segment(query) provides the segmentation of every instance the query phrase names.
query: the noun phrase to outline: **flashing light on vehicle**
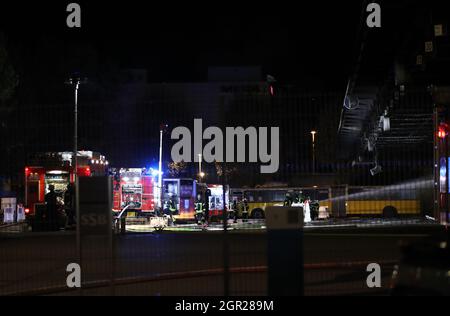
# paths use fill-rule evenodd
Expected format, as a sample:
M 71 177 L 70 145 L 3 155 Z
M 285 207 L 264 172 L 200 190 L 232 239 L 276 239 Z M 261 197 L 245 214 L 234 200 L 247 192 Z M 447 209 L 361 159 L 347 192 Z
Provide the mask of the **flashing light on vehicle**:
M 87 177 L 91 176 L 91 169 L 88 167 L 80 167 L 78 168 L 77 169 L 77 175 L 82 176 L 87 176 Z
M 60 175 L 64 173 L 63 171 L 59 170 L 50 170 L 52 171 L 48 171 L 48 174 L 56 175 Z
M 150 168 L 150 172 L 153 177 L 156 177 L 160 175 L 161 174 L 162 176 L 163 174 L 162 170 L 161 173 L 159 171 L 159 170 L 152 168 Z
M 445 123 L 441 123 L 439 126 L 438 131 L 438 136 L 440 139 L 444 139 L 448 136 L 449 126 L 449 125 Z

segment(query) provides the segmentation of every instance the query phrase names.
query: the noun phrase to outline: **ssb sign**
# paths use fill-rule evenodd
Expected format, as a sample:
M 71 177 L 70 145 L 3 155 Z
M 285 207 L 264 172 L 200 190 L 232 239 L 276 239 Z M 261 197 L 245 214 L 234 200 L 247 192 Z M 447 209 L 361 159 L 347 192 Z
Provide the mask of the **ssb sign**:
M 112 233 L 112 178 L 107 176 L 103 177 L 79 177 L 80 228 L 81 236 L 100 235 L 106 236 Z

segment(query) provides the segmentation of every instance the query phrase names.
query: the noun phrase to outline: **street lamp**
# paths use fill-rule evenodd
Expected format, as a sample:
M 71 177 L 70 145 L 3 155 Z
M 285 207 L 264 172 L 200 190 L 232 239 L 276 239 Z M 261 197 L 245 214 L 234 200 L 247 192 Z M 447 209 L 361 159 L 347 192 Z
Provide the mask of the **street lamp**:
M 162 208 L 162 178 L 163 174 L 162 170 L 162 166 L 163 140 L 163 135 L 164 131 L 168 128 L 168 124 L 161 124 L 160 127 L 160 137 L 159 156 L 158 176 L 158 189 L 159 191 L 157 195 L 158 195 L 158 204 L 159 208 Z
M 74 183 L 75 187 L 74 198 L 74 204 L 76 219 L 76 240 L 79 263 L 81 266 L 81 248 L 80 221 L 79 196 L 79 181 L 77 173 L 78 167 L 78 161 L 77 157 L 78 151 L 78 104 L 77 106 L 78 98 L 78 91 L 80 84 L 86 83 L 87 79 L 82 79 L 78 73 L 74 73 L 65 83 L 74 87 L 74 139 L 72 159 L 72 164 L 74 176 Z
M 198 154 L 199 160 L 199 180 L 200 184 L 202 182 L 202 178 L 203 178 L 205 174 L 202 171 L 202 154 L 200 154 L 202 153 Z
M 315 174 L 315 136 L 317 133 L 314 129 L 312 132 L 311 130 L 312 140 L 312 166 L 313 174 Z

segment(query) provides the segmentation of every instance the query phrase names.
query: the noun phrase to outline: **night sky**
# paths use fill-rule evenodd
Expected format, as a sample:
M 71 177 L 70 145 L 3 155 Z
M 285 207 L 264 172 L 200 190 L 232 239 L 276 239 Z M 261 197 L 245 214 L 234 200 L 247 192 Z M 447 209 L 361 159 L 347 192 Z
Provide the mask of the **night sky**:
M 179 82 L 203 82 L 207 80 L 208 66 L 262 66 L 262 75 L 273 75 L 280 85 L 286 84 L 300 89 L 286 89 L 289 93 L 318 94 L 335 93 L 337 102 L 332 103 L 337 114 L 324 120 L 328 126 L 339 123 L 339 115 L 349 77 L 354 74 L 363 32 L 369 33 L 359 78 L 380 86 L 392 70 L 394 59 L 400 54 L 407 61 L 429 36 L 424 25 L 429 22 L 428 11 L 423 8 L 430 2 L 421 0 L 378 0 L 382 8 L 382 28 L 368 30 L 365 23 L 367 0 L 305 2 L 273 1 L 156 2 L 142 1 L 77 1 L 81 6 L 81 28 L 69 29 L 66 24 L 68 1 L 14 2 L 0 5 L 0 33 L 5 34 L 8 53 L 21 81 L 11 104 L 19 111 L 16 127 L 21 127 L 21 112 L 30 119 L 28 128 L 33 129 L 34 117 L 26 107 L 38 108 L 42 105 L 57 106 L 73 104 L 72 88 L 63 83 L 75 71 L 90 79 L 80 92 L 80 103 L 88 107 L 92 104 L 97 108 L 83 111 L 89 119 L 79 120 L 96 127 L 95 136 L 86 132 L 79 138 L 85 141 L 86 148 L 96 148 L 118 138 L 102 135 L 103 129 L 97 127 L 102 118 L 104 124 L 117 130 L 127 146 L 139 136 L 150 142 L 142 156 L 148 157 L 156 153 L 157 129 L 161 121 L 174 120 L 189 110 L 189 105 L 176 109 L 175 113 L 169 113 L 164 93 L 152 96 L 151 118 L 156 122 L 142 124 L 146 129 L 150 124 L 154 131 L 139 132 L 133 119 L 144 117 L 140 113 L 148 110 L 144 102 L 133 104 L 134 96 L 121 89 L 121 69 L 137 68 L 147 70 L 150 83 Z M 49 138 L 35 140 L 38 134 L 20 130 L 25 135 L 21 147 L 11 140 L 13 148 L 24 148 L 37 142 L 55 146 L 47 148 L 70 148 L 71 140 L 70 123 L 70 112 L 57 119 L 51 117 L 54 111 L 49 111 L 48 117 L 42 120 L 48 127 L 40 131 Z M 314 128 L 319 125 L 318 118 L 303 110 L 296 119 L 306 121 Z M 307 162 L 310 134 L 304 132 L 302 142 L 305 148 L 293 148 L 293 152 L 304 152 L 303 160 Z M 54 132 L 53 121 L 66 127 L 65 138 Z M 119 105 L 115 111 L 110 107 L 102 111 L 105 101 Z M 143 152 L 137 145 L 133 149 L 125 150 L 133 158 L 133 152 Z M 124 132 L 111 123 L 116 116 Z M 132 113 L 127 121 L 121 113 Z M 28 153 L 23 149 L 22 157 Z
M 70 1 L 61 1 L 57 4 L 40 1 L 36 3 L 18 3 L 13 6 L 2 6 L 2 24 L 8 39 L 8 44 L 15 59 L 20 65 L 29 65 L 21 70 L 26 73 L 38 73 L 42 76 L 49 76 L 48 80 L 58 80 L 62 73 L 51 69 L 55 58 L 64 60 L 58 70 L 70 71 L 73 67 L 86 72 L 93 72 L 86 65 L 86 56 L 104 67 L 113 64 L 118 67 L 129 68 L 148 68 L 151 82 L 202 81 L 206 79 L 207 65 L 262 65 L 265 73 L 270 73 L 282 82 L 302 82 L 335 85 L 340 88 L 344 85 L 355 59 L 355 40 L 357 35 L 363 1 L 333 1 L 291 4 L 287 1 L 281 2 L 275 1 L 257 2 L 221 1 L 206 3 L 187 4 L 182 2 L 167 2 L 163 5 L 155 2 L 134 1 L 118 2 L 95 1 L 80 2 L 82 11 L 82 29 L 68 29 L 65 24 L 66 15 L 65 8 Z M 42 53 L 42 49 L 49 50 L 48 61 L 43 58 L 38 62 L 41 68 L 33 69 L 36 65 L 35 56 Z

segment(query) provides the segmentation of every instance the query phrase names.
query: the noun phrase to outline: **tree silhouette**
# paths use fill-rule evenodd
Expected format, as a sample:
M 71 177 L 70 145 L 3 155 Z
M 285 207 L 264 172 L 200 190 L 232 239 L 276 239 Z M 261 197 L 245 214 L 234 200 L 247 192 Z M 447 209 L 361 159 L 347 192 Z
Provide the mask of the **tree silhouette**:
M 6 41 L 4 35 L 0 32 L 0 107 L 4 110 L 8 102 L 11 98 L 19 82 L 18 77 L 13 66 L 10 61 L 6 47 Z

